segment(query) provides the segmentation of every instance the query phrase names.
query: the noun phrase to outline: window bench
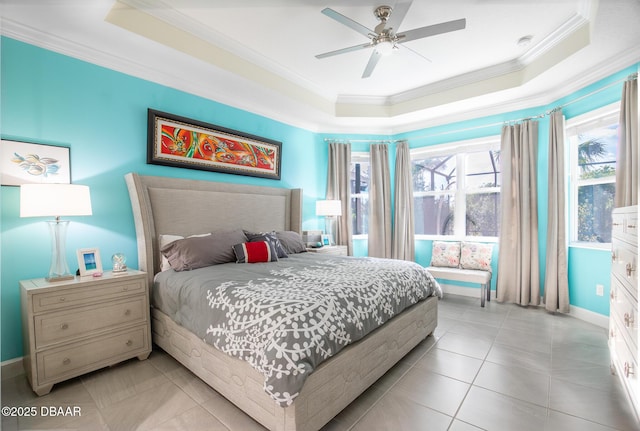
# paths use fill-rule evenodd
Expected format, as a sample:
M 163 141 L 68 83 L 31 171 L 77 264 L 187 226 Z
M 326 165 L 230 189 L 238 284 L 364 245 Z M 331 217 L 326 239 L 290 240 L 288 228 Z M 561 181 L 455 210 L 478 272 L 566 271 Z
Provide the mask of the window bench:
M 462 269 L 450 267 L 436 267 L 430 266 L 425 268 L 432 274 L 434 278 L 438 278 L 456 281 L 479 283 L 481 286 L 481 307 L 485 307 L 485 290 L 486 292 L 486 300 L 490 302 L 491 288 L 491 279 L 492 275 L 491 271 Z

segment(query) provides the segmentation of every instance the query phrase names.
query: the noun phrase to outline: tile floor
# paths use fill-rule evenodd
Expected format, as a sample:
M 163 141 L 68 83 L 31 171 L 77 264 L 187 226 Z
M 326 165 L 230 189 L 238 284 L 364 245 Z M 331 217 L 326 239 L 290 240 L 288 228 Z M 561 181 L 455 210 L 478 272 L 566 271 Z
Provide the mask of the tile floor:
M 439 305 L 439 324 L 436 331 L 326 426 L 323 430 L 441 430 L 460 431 L 483 430 L 548 430 L 569 431 L 640 430 L 637 422 L 616 378 L 610 374 L 606 330 L 567 316 L 555 316 L 540 310 L 490 302 L 484 310 L 477 299 L 448 295 Z M 48 429 L 63 430 L 260 430 L 264 429 L 160 350 L 155 350 L 147 361 L 134 360 L 56 385 L 49 395 L 37 398 L 31 391 L 24 376 L 16 366 L 5 366 L 2 371 L 2 406 L 43 406 L 79 406 L 81 417 L 2 417 L 2 430 Z

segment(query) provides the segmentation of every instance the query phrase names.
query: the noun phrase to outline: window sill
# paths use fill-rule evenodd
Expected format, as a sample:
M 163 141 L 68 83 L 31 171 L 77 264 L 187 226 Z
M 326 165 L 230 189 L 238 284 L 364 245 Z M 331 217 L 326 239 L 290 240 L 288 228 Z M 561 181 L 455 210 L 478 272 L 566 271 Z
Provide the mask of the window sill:
M 571 242 L 569 245 L 570 248 L 576 248 L 589 249 L 603 251 L 611 251 L 611 247 L 612 247 L 611 243 L 597 243 L 575 242 Z
M 443 241 L 460 241 L 473 242 L 494 243 L 498 243 L 500 238 L 494 237 L 468 236 L 462 237 L 450 236 L 434 235 L 415 235 L 415 240 L 420 240 Z

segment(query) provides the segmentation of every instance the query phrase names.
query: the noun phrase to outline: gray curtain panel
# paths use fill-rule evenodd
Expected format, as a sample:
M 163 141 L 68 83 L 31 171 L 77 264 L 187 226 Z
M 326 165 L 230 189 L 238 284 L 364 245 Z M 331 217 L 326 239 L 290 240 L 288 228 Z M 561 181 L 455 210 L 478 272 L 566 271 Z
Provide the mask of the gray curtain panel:
M 391 187 L 388 148 L 388 144 L 372 144 L 370 147 L 370 170 L 369 199 L 368 255 L 372 257 L 391 258 L 392 245 L 391 238 Z
M 639 181 L 638 172 L 638 160 L 639 156 L 638 147 L 638 91 L 637 76 L 625 82 L 623 88 L 620 113 L 619 136 L 616 170 L 616 180 L 615 207 L 622 207 L 636 205 L 638 204 L 638 185 Z
M 329 143 L 327 184 L 326 199 L 333 200 L 340 200 L 342 208 L 342 216 L 337 217 L 334 229 L 335 238 L 334 238 L 336 245 L 346 245 L 348 248 L 348 256 L 353 254 L 351 215 L 350 177 L 351 163 L 351 144 L 335 143 Z
M 551 312 L 558 312 L 569 313 L 568 265 L 567 258 L 566 217 L 565 205 L 566 195 L 564 152 L 564 117 L 561 110 L 556 110 L 550 116 L 548 183 L 548 217 L 546 263 L 544 287 L 544 296 L 545 308 Z
M 407 141 L 397 143 L 396 149 L 395 180 L 394 224 L 393 229 L 392 257 L 395 259 L 415 261 L 415 243 L 414 236 L 415 232 L 414 217 L 413 192 L 413 185 L 410 154 L 409 145 Z
M 501 302 L 510 302 L 522 305 L 540 305 L 540 283 L 538 247 L 537 185 L 536 180 L 537 172 L 538 123 L 529 120 L 522 123 L 503 127 L 501 137 L 501 164 L 503 179 L 501 194 L 501 223 L 499 245 L 499 271 L 497 283 L 497 299 Z

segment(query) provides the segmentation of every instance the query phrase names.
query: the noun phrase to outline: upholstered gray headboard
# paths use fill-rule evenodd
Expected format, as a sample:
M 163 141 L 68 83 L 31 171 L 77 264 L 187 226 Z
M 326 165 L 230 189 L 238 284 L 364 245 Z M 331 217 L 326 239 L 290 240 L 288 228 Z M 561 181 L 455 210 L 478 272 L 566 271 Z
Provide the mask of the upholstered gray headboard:
M 286 230 L 301 232 L 302 218 L 302 190 L 242 185 L 165 177 L 141 176 L 135 173 L 127 173 L 125 178 L 129 193 L 133 212 L 137 239 L 139 269 L 148 273 L 150 284 L 155 274 L 160 270 L 158 238 L 162 234 L 169 234 L 185 236 L 209 232 L 239 228 L 253 231 Z

